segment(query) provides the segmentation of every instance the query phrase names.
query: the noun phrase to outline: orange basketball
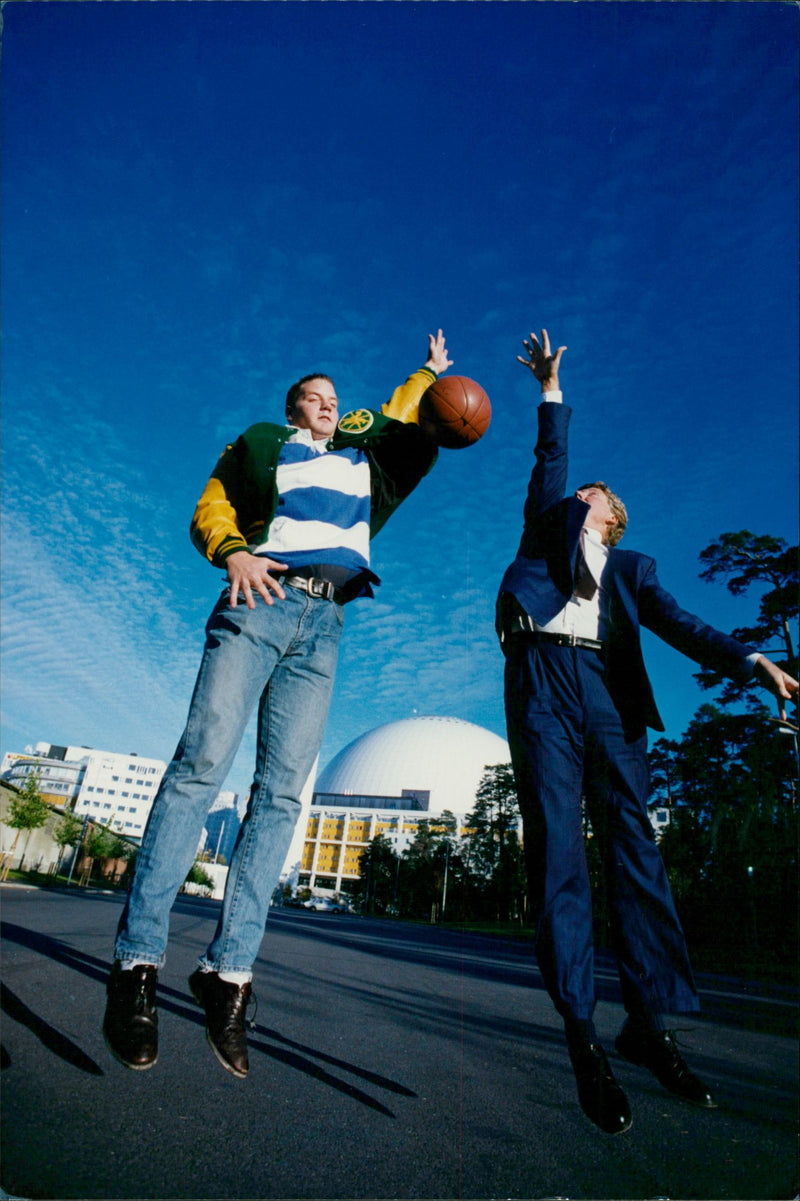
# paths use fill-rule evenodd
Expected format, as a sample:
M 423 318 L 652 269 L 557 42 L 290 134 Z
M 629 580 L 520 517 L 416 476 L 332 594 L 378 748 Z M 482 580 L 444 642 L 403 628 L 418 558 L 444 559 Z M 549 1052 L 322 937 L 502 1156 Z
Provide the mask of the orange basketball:
M 472 379 L 462 376 L 443 376 L 428 388 L 422 396 L 419 407 L 419 424 L 442 448 L 459 449 L 472 445 L 480 439 L 488 428 L 491 418 L 491 404 L 485 390 Z

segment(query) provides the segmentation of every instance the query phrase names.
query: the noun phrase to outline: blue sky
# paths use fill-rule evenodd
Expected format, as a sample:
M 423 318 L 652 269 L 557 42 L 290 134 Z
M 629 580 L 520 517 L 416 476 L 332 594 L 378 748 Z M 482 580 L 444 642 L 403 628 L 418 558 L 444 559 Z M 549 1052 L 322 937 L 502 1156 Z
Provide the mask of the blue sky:
M 544 325 L 567 347 L 561 380 L 573 408 L 571 482 L 603 477 L 625 498 L 632 518 L 624 545 L 654 554 L 664 586 L 722 629 L 749 623 L 757 603 L 698 580 L 698 553 L 722 531 L 745 529 L 797 539 L 798 8 L 784 3 L 336 2 L 253 0 L 12 3 L 3 6 L 3 720 L 0 751 L 42 740 L 169 757 L 181 731 L 202 646 L 202 629 L 222 577 L 191 548 L 187 530 L 196 499 L 223 445 L 256 419 L 280 419 L 287 384 L 312 369 L 332 373 L 343 407 L 380 404 L 425 355 L 427 333 L 444 328 L 457 372 L 480 380 L 493 401 L 493 426 L 475 448 L 448 453 L 373 543 L 373 565 L 384 581 L 377 600 L 350 605 L 322 764 L 368 728 L 417 713 L 459 716 L 503 735 L 502 660 L 491 626 L 496 585 L 517 547 L 535 434 L 536 391 L 515 358 L 527 333 Z M 703 699 L 688 661 L 648 638 L 646 655 L 670 737 L 678 737 Z M 248 735 L 228 785 L 246 791 L 254 743 Z

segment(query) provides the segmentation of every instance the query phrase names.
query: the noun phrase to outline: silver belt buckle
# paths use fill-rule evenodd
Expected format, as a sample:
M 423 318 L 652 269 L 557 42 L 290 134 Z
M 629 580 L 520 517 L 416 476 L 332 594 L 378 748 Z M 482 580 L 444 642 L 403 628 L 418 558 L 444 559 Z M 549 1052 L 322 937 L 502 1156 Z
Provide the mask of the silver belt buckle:
M 333 599 L 334 589 L 334 585 L 329 581 L 315 577 L 311 577 L 307 580 L 308 588 L 308 592 L 311 596 L 325 599 L 329 601 Z

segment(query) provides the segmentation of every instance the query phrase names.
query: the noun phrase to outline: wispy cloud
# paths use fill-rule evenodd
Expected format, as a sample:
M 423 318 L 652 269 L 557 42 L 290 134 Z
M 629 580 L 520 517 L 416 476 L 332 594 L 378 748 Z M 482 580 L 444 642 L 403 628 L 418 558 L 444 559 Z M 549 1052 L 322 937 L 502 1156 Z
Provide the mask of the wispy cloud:
M 502 734 L 502 659 L 491 627 L 496 586 L 518 543 L 535 436 L 536 389 L 515 361 L 523 337 L 544 325 L 569 348 L 562 376 L 573 414 L 571 483 L 606 477 L 630 503 L 629 545 L 654 553 L 681 600 L 706 612 L 710 594 L 696 580 L 696 553 L 724 528 L 794 535 L 796 507 L 796 56 L 777 52 L 795 31 L 787 5 L 470 5 L 468 23 L 459 5 L 321 6 L 331 52 L 295 87 L 310 47 L 300 5 L 183 5 L 180 28 L 213 31 L 222 53 L 191 63 L 192 89 L 180 81 L 188 66 L 172 5 L 87 6 L 53 5 L 11 5 L 5 16 L 18 35 L 4 62 L 4 685 L 3 750 L 42 738 L 168 756 L 180 733 L 220 575 L 202 563 L 186 537 L 193 504 L 222 446 L 255 420 L 280 419 L 287 386 L 310 369 L 330 370 L 345 406 L 380 403 L 424 357 L 426 333 L 443 326 L 459 372 L 479 380 L 493 399 L 494 419 L 487 437 L 472 450 L 446 453 L 373 544 L 374 566 L 384 581 L 376 600 L 349 607 L 323 761 L 365 730 L 415 711 L 459 716 Z M 544 30 L 559 47 L 558 69 L 530 58 L 529 45 Z M 248 733 L 231 787 L 246 788 L 254 740 Z M 492 87 L 456 87 L 467 61 Z M 422 54 L 437 70 L 420 70 L 419 21 L 432 34 Z M 358 67 L 341 74 L 344 50 Z

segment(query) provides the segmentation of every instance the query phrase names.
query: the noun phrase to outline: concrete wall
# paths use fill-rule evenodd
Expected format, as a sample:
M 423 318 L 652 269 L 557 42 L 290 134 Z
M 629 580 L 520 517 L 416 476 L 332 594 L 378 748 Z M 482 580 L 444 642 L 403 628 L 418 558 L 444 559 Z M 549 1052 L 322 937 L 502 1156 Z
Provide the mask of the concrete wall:
M 5 819 L 10 809 L 10 802 L 15 793 L 3 785 L 0 785 L 0 858 L 5 863 L 5 854 L 10 853 L 19 832 L 19 837 L 11 861 L 11 869 L 17 869 L 24 855 L 24 866 L 26 870 L 35 870 L 46 873 L 57 863 L 60 848 L 51 835 L 62 814 L 56 811 L 52 812 L 45 826 L 33 831 L 19 831 L 6 825 Z M 64 856 L 67 863 L 72 853 L 72 849 L 68 848 Z

